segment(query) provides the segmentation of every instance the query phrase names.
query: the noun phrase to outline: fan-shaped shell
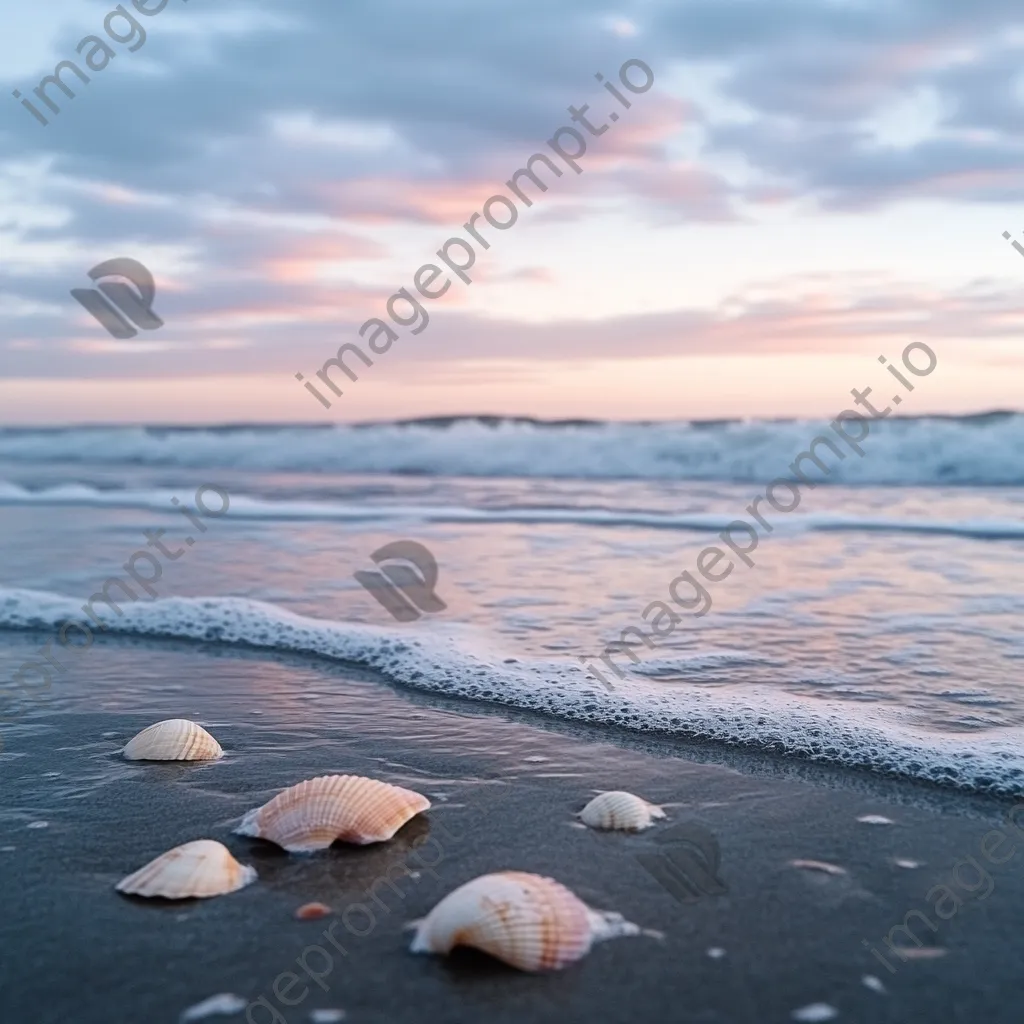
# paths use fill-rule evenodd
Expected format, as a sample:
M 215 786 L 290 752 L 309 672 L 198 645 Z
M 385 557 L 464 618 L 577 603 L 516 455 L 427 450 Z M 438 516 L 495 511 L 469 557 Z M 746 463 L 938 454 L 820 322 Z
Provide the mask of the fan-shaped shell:
M 184 760 L 193 761 L 218 759 L 223 756 L 223 749 L 212 735 L 196 723 L 183 719 L 170 719 L 151 725 L 133 737 L 123 749 L 122 753 L 125 758 L 131 760 Z
M 665 814 L 660 807 L 649 803 L 636 795 L 622 791 L 610 791 L 602 793 L 591 800 L 580 813 L 581 820 L 591 828 L 613 830 L 638 831 L 650 827 L 655 819 L 666 818 Z
M 509 871 L 481 876 L 459 887 L 438 903 L 426 918 L 416 924 L 417 929 L 411 951 L 447 954 L 454 946 L 469 946 L 483 951 L 521 970 L 532 971 L 561 968 L 582 958 L 596 941 L 626 934 L 639 934 L 639 928 L 623 920 L 620 915 L 592 910 L 564 886 L 549 878 L 522 872 Z
M 328 847 L 336 840 L 362 845 L 389 840 L 410 818 L 430 807 L 430 801 L 421 794 L 377 780 L 351 775 L 332 775 L 306 780 L 279 793 L 266 804 L 247 813 L 235 832 L 239 834 L 267 839 L 291 852 L 310 852 Z
M 183 844 L 161 855 L 118 883 L 115 888 L 122 893 L 148 897 L 161 897 L 169 899 L 205 898 L 236 891 L 251 883 L 257 876 L 254 868 L 240 864 L 220 842 L 204 839 Z

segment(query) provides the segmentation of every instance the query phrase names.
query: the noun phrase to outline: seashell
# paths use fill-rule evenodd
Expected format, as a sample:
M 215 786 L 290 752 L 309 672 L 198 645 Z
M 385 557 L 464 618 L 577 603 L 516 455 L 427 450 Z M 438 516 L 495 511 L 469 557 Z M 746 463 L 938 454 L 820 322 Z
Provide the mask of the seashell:
M 336 840 L 362 845 L 389 840 L 409 819 L 432 806 L 427 798 L 410 790 L 372 779 L 351 775 L 331 775 L 304 781 L 281 792 L 264 805 L 248 812 L 235 830 L 237 834 L 267 839 L 291 852 L 311 852 L 329 847 Z
M 205 898 L 236 891 L 253 882 L 258 876 L 253 868 L 239 863 L 221 843 L 206 838 L 181 845 L 161 855 L 118 883 L 115 889 L 125 894 L 172 899 Z
M 667 817 L 661 808 L 646 801 L 639 797 L 625 791 L 610 791 L 602 793 L 591 800 L 580 813 L 581 820 L 591 828 L 613 830 L 638 831 L 650 827 L 655 819 L 661 819 Z
M 123 749 L 122 754 L 127 760 L 142 760 L 165 761 L 181 760 L 194 761 L 218 759 L 224 755 L 221 746 L 213 736 L 196 723 L 183 719 L 170 719 L 155 724 L 143 730 L 130 740 Z
M 447 954 L 455 946 L 469 946 L 483 951 L 523 971 L 559 969 L 582 958 L 595 942 L 621 935 L 639 935 L 640 929 L 617 914 L 592 910 L 568 889 L 552 879 L 522 872 L 506 871 L 478 877 L 456 889 L 437 904 L 425 919 L 415 923 L 417 930 L 411 946 L 413 952 Z

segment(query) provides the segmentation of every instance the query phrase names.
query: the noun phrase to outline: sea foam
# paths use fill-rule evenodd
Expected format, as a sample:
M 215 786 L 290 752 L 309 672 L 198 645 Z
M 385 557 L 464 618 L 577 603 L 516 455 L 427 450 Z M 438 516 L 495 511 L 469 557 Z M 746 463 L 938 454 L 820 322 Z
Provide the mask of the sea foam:
M 929 781 L 971 791 L 1015 795 L 1024 794 L 1024 730 L 1015 727 L 967 735 L 930 732 L 902 724 L 898 712 L 787 697 L 757 686 L 706 691 L 691 687 L 681 691 L 639 677 L 609 693 L 574 661 L 517 657 L 515 665 L 504 662 L 508 652 L 477 642 L 469 628 L 445 626 L 438 621 L 393 629 L 306 617 L 267 603 L 241 598 L 201 598 L 168 598 L 124 607 L 122 616 L 109 621 L 110 633 L 191 640 L 305 654 L 369 667 L 398 683 L 421 690 L 515 707 L 573 720 L 640 731 L 695 737 Z M 0 628 L 51 631 L 69 619 L 81 620 L 81 601 L 50 592 L 0 588 Z M 86 650 L 68 656 L 89 657 Z

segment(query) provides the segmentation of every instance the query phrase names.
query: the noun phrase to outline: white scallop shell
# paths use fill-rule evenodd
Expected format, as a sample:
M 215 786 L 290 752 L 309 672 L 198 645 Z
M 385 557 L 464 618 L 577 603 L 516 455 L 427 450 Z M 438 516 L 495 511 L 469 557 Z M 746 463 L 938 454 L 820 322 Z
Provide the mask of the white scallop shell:
M 133 737 L 123 749 L 122 754 L 127 760 L 184 760 L 193 761 L 218 759 L 223 756 L 223 750 L 215 738 L 198 724 L 184 719 L 170 719 L 151 725 Z
M 204 839 L 183 844 L 161 855 L 118 883 L 115 888 L 122 893 L 147 897 L 161 897 L 169 899 L 205 898 L 232 892 L 242 888 L 256 879 L 257 875 L 253 867 L 240 864 L 220 842 Z
M 481 876 L 459 887 L 438 903 L 424 920 L 415 923 L 417 930 L 411 946 L 413 952 L 446 954 L 457 945 L 469 946 L 483 951 L 523 971 L 558 969 L 583 957 L 595 942 L 619 935 L 639 935 L 640 929 L 617 914 L 595 911 L 582 902 L 568 889 L 552 879 L 523 872 L 508 871 Z
M 635 831 L 646 829 L 652 825 L 654 819 L 661 819 L 667 817 L 662 809 L 633 794 L 622 791 L 610 791 L 602 793 L 591 800 L 580 813 L 580 817 L 584 824 L 596 829 Z
M 267 839 L 292 852 L 310 852 L 328 847 L 336 840 L 362 845 L 389 840 L 410 818 L 430 807 L 430 801 L 421 794 L 377 780 L 351 775 L 332 775 L 306 780 L 279 793 L 266 804 L 247 813 L 235 833 Z

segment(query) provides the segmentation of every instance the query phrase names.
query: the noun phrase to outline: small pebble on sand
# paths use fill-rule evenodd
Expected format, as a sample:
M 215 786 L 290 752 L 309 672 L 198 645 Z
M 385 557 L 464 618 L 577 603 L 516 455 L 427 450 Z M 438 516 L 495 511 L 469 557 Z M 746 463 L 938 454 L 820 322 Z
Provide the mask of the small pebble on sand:
M 839 866 L 826 862 L 814 860 L 799 859 L 789 861 L 790 866 L 807 870 L 811 870 L 832 875 L 844 875 L 847 873 L 845 869 Z
M 881 980 L 875 976 L 871 975 L 864 975 L 861 980 L 866 987 L 880 994 L 884 994 L 887 990 Z
M 303 905 L 298 908 L 295 913 L 295 917 L 300 920 L 318 919 L 329 915 L 333 912 L 331 907 L 321 902 L 311 902 Z
M 946 948 L 930 946 L 920 948 L 899 947 L 899 955 L 901 959 L 922 960 L 938 959 L 946 956 L 948 952 Z
M 345 1011 L 338 1009 L 318 1009 L 311 1011 L 310 1018 L 313 1024 L 335 1024 L 345 1019 Z
M 722 958 L 726 955 L 726 951 L 720 947 L 710 947 L 706 952 L 708 957 L 712 959 L 718 959 Z

